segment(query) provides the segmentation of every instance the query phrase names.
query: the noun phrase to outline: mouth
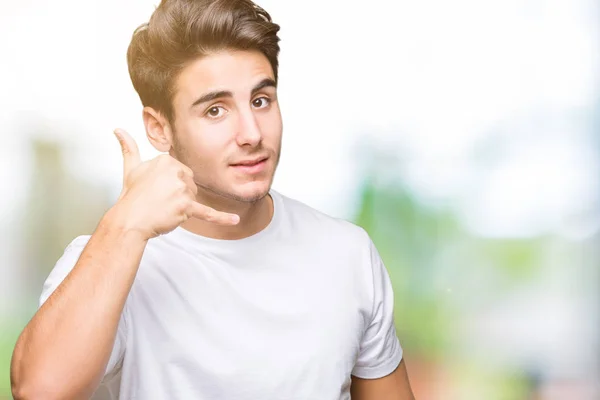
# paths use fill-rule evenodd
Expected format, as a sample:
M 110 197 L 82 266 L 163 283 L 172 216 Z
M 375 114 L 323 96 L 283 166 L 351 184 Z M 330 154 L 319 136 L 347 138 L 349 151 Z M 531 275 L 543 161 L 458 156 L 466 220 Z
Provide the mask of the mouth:
M 245 160 L 235 164 L 230 164 L 234 169 L 243 173 L 255 174 L 260 172 L 264 170 L 268 161 L 268 157 L 262 157 L 252 160 Z

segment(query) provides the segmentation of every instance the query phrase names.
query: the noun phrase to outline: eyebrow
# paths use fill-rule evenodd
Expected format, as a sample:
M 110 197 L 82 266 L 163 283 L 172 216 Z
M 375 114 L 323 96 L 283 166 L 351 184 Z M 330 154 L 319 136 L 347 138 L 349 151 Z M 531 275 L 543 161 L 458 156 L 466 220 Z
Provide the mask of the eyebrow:
M 215 91 L 207 93 L 195 100 L 191 107 L 194 107 L 200 104 L 212 101 L 216 99 L 222 98 L 233 97 L 232 91 L 226 91 L 222 90 L 220 91 Z M 262 89 L 267 87 L 271 87 L 276 88 L 277 86 L 276 82 L 270 78 L 266 78 L 259 82 L 251 91 L 252 96 Z

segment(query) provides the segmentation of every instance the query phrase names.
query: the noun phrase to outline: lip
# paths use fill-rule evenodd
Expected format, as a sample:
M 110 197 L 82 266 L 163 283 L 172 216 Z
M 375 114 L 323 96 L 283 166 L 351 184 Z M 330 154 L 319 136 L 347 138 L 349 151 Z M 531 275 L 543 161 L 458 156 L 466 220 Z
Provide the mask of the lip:
M 268 157 L 262 157 L 253 161 L 244 161 L 243 163 L 235 164 L 230 165 L 238 171 L 245 173 L 251 174 L 255 174 L 260 172 L 264 170 L 268 161 Z

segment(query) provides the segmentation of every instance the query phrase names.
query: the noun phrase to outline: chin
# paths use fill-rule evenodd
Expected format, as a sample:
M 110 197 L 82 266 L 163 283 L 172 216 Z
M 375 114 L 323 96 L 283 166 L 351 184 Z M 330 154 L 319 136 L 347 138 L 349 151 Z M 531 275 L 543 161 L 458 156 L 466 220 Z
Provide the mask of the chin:
M 229 190 L 230 197 L 243 202 L 252 203 L 258 201 L 267 196 L 271 187 L 270 182 L 261 181 L 259 182 L 254 182 L 248 183 L 241 185 L 236 185 Z

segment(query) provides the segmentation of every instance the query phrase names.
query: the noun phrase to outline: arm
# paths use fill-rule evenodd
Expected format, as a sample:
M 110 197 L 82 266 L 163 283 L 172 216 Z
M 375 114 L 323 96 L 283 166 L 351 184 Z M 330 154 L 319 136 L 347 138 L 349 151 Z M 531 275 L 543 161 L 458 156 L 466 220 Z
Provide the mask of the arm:
M 394 292 L 389 274 L 374 244 L 369 237 L 364 263 L 367 271 L 365 279 L 368 296 L 371 301 L 364 307 L 371 310 L 371 314 L 362 337 L 359 354 L 352 372 L 351 395 L 352 399 L 365 400 L 414 400 L 403 358 L 403 351 L 396 332 L 394 320 Z
M 88 399 L 99 385 L 113 349 L 121 315 L 148 240 L 154 237 L 171 231 L 189 218 L 194 217 L 226 225 L 237 224 L 239 216 L 218 211 L 196 202 L 197 188 L 193 182 L 193 171 L 168 155 L 159 156 L 142 164 L 136 142 L 125 131 L 116 131 L 124 156 L 124 185 L 117 204 L 104 216 L 72 269 L 52 294 L 43 304 L 21 334 L 16 344 L 11 365 L 11 383 L 13 395 L 17 400 L 42 399 Z
M 112 209 L 102 220 L 70 273 L 40 308 L 19 337 L 14 352 L 11 367 L 11 375 L 13 394 L 16 399 L 70 399 L 89 398 L 101 381 L 112 350 L 121 313 L 132 284 L 146 244 L 140 235 L 124 229 L 119 223 L 118 209 Z
M 403 360 L 395 371 L 384 377 L 376 379 L 361 379 L 352 375 L 351 394 L 352 400 L 415 400 L 414 396 L 411 389 L 404 360 Z

